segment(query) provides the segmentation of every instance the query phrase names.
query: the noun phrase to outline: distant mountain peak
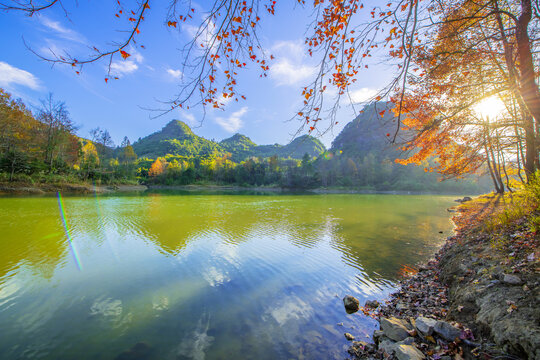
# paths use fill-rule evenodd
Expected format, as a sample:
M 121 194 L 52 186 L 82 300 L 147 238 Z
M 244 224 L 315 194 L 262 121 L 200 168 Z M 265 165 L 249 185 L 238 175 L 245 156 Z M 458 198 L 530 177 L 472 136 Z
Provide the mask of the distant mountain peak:
M 184 122 L 180 120 L 172 120 L 164 126 L 161 131 L 162 132 L 167 134 L 168 135 L 172 135 L 171 139 L 176 138 L 183 135 L 194 135 L 194 134 L 190 127 Z
M 237 133 L 232 136 L 221 141 L 220 144 L 238 143 L 240 142 L 251 145 L 255 146 L 256 145 L 248 136 L 238 133 Z

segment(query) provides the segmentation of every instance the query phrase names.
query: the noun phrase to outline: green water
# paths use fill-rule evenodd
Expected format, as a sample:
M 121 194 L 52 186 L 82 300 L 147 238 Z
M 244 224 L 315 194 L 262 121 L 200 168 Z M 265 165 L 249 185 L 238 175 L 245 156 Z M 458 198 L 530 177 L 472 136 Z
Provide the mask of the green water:
M 452 230 L 448 209 L 454 198 L 441 196 L 359 195 L 244 195 L 145 193 L 126 196 L 68 197 L 63 199 L 67 232 L 64 227 L 57 197 L 0 198 L 0 359 L 342 359 L 346 357 L 347 342 L 342 333 L 351 332 L 361 341 L 374 330 L 377 322 L 360 314 L 346 315 L 341 298 L 350 293 L 361 301 L 384 298 L 394 287 L 403 264 L 411 265 L 428 258 Z

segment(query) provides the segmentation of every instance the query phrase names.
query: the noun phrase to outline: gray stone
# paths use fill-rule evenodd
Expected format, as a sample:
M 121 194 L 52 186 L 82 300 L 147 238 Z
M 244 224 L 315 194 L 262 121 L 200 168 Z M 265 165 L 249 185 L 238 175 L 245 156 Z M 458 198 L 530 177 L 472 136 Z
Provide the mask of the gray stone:
M 425 357 L 422 352 L 421 352 L 415 347 L 411 345 L 400 344 L 396 344 L 394 347 L 394 352 L 396 357 L 400 360 L 423 360 Z
M 396 343 L 387 338 L 385 338 L 381 340 L 379 344 L 379 349 L 384 351 L 386 354 L 391 355 L 394 353 L 396 345 Z
M 373 333 L 373 339 L 375 343 L 378 343 L 380 339 L 380 338 L 384 336 L 384 332 L 380 330 L 375 330 Z
M 355 338 L 352 334 L 348 333 L 344 333 L 345 338 L 349 341 L 351 341 L 355 339 Z
M 461 335 L 461 330 L 444 321 L 439 320 L 436 323 L 433 330 L 437 334 L 447 341 L 453 341 Z
M 350 295 L 348 295 L 343 298 L 343 300 L 345 308 L 348 313 L 353 313 L 358 311 L 359 309 L 359 300 L 356 298 Z
M 400 319 L 393 317 L 389 318 L 383 318 L 380 320 L 381 328 L 386 336 L 391 339 L 395 341 L 401 341 L 409 336 L 408 330 L 407 332 L 406 322 Z
M 409 337 L 397 343 L 399 345 L 412 345 L 414 343 L 414 339 L 413 337 Z
M 378 307 L 379 307 L 380 303 L 378 301 L 374 300 L 368 300 L 367 302 L 366 300 L 365 307 L 373 308 L 374 309 Z
M 406 304 L 402 302 L 400 302 L 396 305 L 396 309 L 400 311 L 407 310 L 409 309 L 409 306 Z
M 520 277 L 516 275 L 510 274 L 504 274 L 502 281 L 505 283 L 512 285 L 520 285 L 523 283 Z
M 416 328 L 419 332 L 425 335 L 431 335 L 437 322 L 437 320 L 420 316 L 420 317 L 416 318 L 415 322 Z
M 471 197 L 467 197 L 467 196 L 463 198 L 462 201 L 463 202 L 472 201 L 472 198 Z

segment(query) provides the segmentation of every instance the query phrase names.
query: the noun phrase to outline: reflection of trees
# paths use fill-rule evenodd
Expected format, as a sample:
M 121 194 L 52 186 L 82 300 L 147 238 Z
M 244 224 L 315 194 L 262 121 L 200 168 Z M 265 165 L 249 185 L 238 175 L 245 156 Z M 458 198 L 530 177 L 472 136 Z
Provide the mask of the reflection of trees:
M 349 199 L 342 199 L 342 204 L 340 208 L 334 210 L 333 216 L 340 219 L 335 230 L 335 247 L 341 251 L 345 262 L 352 266 L 360 264 L 367 275 L 373 278 L 394 278 L 402 264 L 412 264 L 426 259 L 440 242 L 439 230 L 449 231 L 452 227 L 444 207 L 449 204 L 432 197 L 390 196 L 375 196 L 356 197 Z
M 278 238 L 286 240 L 291 245 L 301 248 L 313 248 L 323 241 L 330 241 L 334 249 L 340 252 L 344 263 L 365 272 L 372 279 L 394 278 L 402 264 L 411 264 L 425 259 L 439 243 L 438 230 L 449 231 L 451 227 L 446 210 L 447 202 L 428 197 L 366 195 L 356 196 L 286 196 L 203 195 L 163 196 L 156 194 L 147 198 L 138 198 L 139 205 L 122 207 L 128 212 L 121 218 L 132 217 L 136 226 L 135 232 L 144 234 L 165 253 L 178 254 L 192 240 L 214 237 L 226 244 L 238 245 L 249 240 L 264 241 L 261 245 L 272 249 L 271 242 Z
M 68 198 L 65 203 L 66 213 L 73 238 L 84 236 L 92 240 L 92 244 L 80 244 L 80 251 L 105 241 L 132 241 L 133 237 L 151 240 L 165 254 L 179 254 L 193 240 L 217 239 L 225 245 L 239 245 L 249 240 L 261 241 L 260 246 L 272 250 L 274 240 L 277 247 L 285 239 L 290 245 L 300 248 L 313 248 L 322 242 L 328 242 L 339 252 L 343 262 L 364 272 L 372 279 L 393 278 L 403 263 L 409 264 L 425 259 L 438 243 L 437 231 L 451 229 L 444 203 L 430 197 L 349 195 L 335 196 L 299 196 L 201 195 L 169 196 L 155 194 L 145 197 L 130 197 Z M 6 250 L 0 253 L 0 277 L 23 260 L 30 263 L 41 273 L 50 274 L 68 251 L 65 235 L 55 198 L 4 199 L 1 206 L 7 210 L 0 220 L 0 228 L 3 232 L 0 245 Z M 107 240 L 108 233 L 116 238 Z
M 4 277 L 9 271 L 23 264 L 29 265 L 35 271 L 45 278 L 50 279 L 55 268 L 66 255 L 68 245 L 59 212 L 58 205 L 55 198 L 11 198 L 0 201 L 0 235 L 0 248 L 0 278 Z
M 153 195 L 136 209 L 128 206 L 130 212 L 128 216 L 137 218 L 137 227 L 136 232 L 144 233 L 166 253 L 176 254 L 182 250 L 191 240 L 208 236 L 216 236 L 228 244 L 239 244 L 259 236 L 270 237 L 285 234 L 290 242 L 297 246 L 312 246 L 318 241 L 322 220 L 326 216 L 318 207 L 314 209 L 303 201 L 293 200 L 286 196 L 280 197 L 220 195 L 201 196 L 197 195 L 189 195 L 176 197 Z

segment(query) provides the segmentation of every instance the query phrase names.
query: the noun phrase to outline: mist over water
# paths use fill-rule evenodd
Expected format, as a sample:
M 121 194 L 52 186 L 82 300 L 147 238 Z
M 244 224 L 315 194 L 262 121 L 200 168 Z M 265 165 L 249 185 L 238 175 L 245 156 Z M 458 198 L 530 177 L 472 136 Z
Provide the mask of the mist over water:
M 448 207 L 454 204 L 449 196 L 361 195 L 274 195 L 145 193 L 136 195 L 63 198 L 64 217 L 72 242 L 70 246 L 56 197 L 0 198 L 0 359 L 276 359 L 280 358 L 341 359 L 346 356 L 347 342 L 342 333 L 349 332 L 366 341 L 376 325 L 376 321 L 359 314 L 346 315 L 341 298 L 347 294 L 355 295 L 361 301 L 384 298 L 393 290 L 403 264 L 412 265 L 428 258 L 452 231 Z M 81 262 L 79 268 L 74 253 Z

